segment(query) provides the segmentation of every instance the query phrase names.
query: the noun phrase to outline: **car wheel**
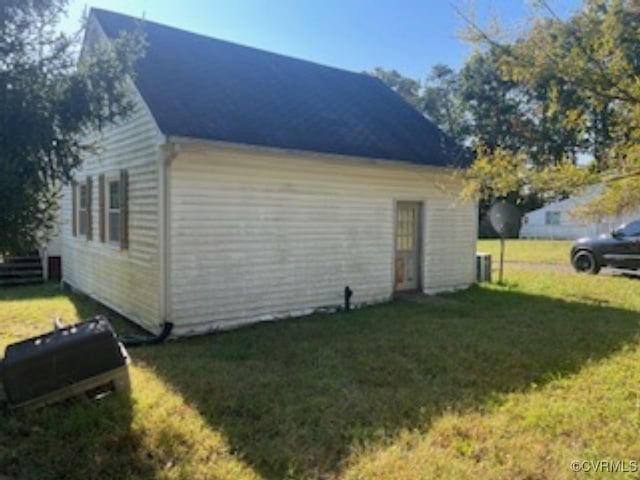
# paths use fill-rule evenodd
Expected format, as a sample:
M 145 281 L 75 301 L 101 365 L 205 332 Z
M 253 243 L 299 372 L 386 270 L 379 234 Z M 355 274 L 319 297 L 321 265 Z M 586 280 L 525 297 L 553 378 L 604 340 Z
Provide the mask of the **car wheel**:
M 582 273 L 597 274 L 600 270 L 601 267 L 598 264 L 592 252 L 585 250 L 581 250 L 576 253 L 573 258 L 572 263 L 576 271 Z

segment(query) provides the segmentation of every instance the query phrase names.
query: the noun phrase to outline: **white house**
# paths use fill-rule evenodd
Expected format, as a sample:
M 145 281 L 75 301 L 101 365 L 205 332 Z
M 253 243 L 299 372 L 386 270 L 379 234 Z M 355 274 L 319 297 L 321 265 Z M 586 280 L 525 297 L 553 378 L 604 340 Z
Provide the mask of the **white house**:
M 59 221 L 47 242 L 39 248 L 39 253 L 43 267 L 43 277 L 48 280 L 60 280 L 61 272 L 62 237 L 59 223 Z
M 539 209 L 530 212 L 525 215 L 520 233 L 520 238 L 539 239 L 575 239 L 583 237 L 596 236 L 603 233 L 609 233 L 615 228 L 634 219 L 640 218 L 640 211 L 630 214 L 608 217 L 599 222 L 587 222 L 575 218 L 572 213 L 576 208 L 584 205 L 591 201 L 602 191 L 602 187 L 594 187 L 586 190 L 582 195 L 551 203 Z
M 477 205 L 459 200 L 460 180 L 451 174 L 457 150 L 440 131 L 375 78 L 245 47 L 93 8 L 85 42 L 107 41 L 122 32 L 142 27 L 149 45 L 131 87 L 139 108 L 125 123 L 102 131 L 100 156 L 87 157 L 74 185 L 65 189 L 62 213 L 63 253 L 63 281 L 156 333 L 166 320 L 174 323 L 175 335 L 189 335 L 258 321 L 310 313 L 319 307 L 342 305 L 346 285 L 353 291 L 352 304 L 382 302 L 403 290 L 434 292 L 463 288 L 474 282 Z

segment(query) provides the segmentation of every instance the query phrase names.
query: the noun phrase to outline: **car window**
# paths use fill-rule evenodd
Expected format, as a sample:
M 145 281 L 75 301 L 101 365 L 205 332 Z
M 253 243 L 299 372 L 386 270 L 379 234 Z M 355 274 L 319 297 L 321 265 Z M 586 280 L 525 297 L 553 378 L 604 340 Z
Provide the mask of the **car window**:
M 630 223 L 624 226 L 621 231 L 624 236 L 640 236 L 640 220 L 638 220 Z

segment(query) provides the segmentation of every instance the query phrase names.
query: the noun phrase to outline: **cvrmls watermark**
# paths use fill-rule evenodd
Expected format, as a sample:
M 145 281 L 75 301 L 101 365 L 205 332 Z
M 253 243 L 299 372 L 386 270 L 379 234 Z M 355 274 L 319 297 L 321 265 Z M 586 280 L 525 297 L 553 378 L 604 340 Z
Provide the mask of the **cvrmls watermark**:
M 571 470 L 575 472 L 585 472 L 608 473 L 634 473 L 639 471 L 639 462 L 635 460 L 575 460 L 571 462 Z

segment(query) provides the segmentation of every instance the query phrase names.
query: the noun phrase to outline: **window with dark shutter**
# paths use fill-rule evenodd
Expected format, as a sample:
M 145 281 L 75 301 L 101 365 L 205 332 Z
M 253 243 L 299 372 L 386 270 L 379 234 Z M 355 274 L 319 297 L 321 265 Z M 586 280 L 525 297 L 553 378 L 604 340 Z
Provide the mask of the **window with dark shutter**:
M 87 232 L 88 218 L 88 209 L 87 211 L 88 199 L 87 187 L 86 182 L 78 185 L 77 190 L 78 188 L 78 197 L 77 210 L 78 224 L 77 229 L 78 235 L 86 236 Z
M 87 221 L 86 234 L 87 240 L 93 240 L 93 232 L 92 209 L 93 187 L 92 177 L 87 177 L 86 183 L 87 197 Z
M 77 184 L 74 182 L 72 182 L 71 187 L 71 202 L 72 217 L 71 221 L 72 233 L 73 237 L 77 236 L 77 216 L 78 218 L 77 211 Z
M 98 214 L 99 232 L 99 236 L 100 242 L 104 243 L 106 240 L 105 205 L 105 174 L 100 174 L 98 180 L 99 178 L 98 189 L 98 196 L 99 210 Z
M 107 196 L 106 200 L 107 212 L 108 238 L 109 242 L 121 243 L 121 198 L 120 177 L 113 179 L 109 179 L 107 183 Z
M 129 245 L 129 228 L 128 230 L 129 222 L 128 220 L 129 212 L 128 172 L 125 168 L 120 171 L 119 188 L 119 205 L 118 203 L 119 210 L 120 230 L 119 234 L 120 238 L 120 249 L 128 249 Z

